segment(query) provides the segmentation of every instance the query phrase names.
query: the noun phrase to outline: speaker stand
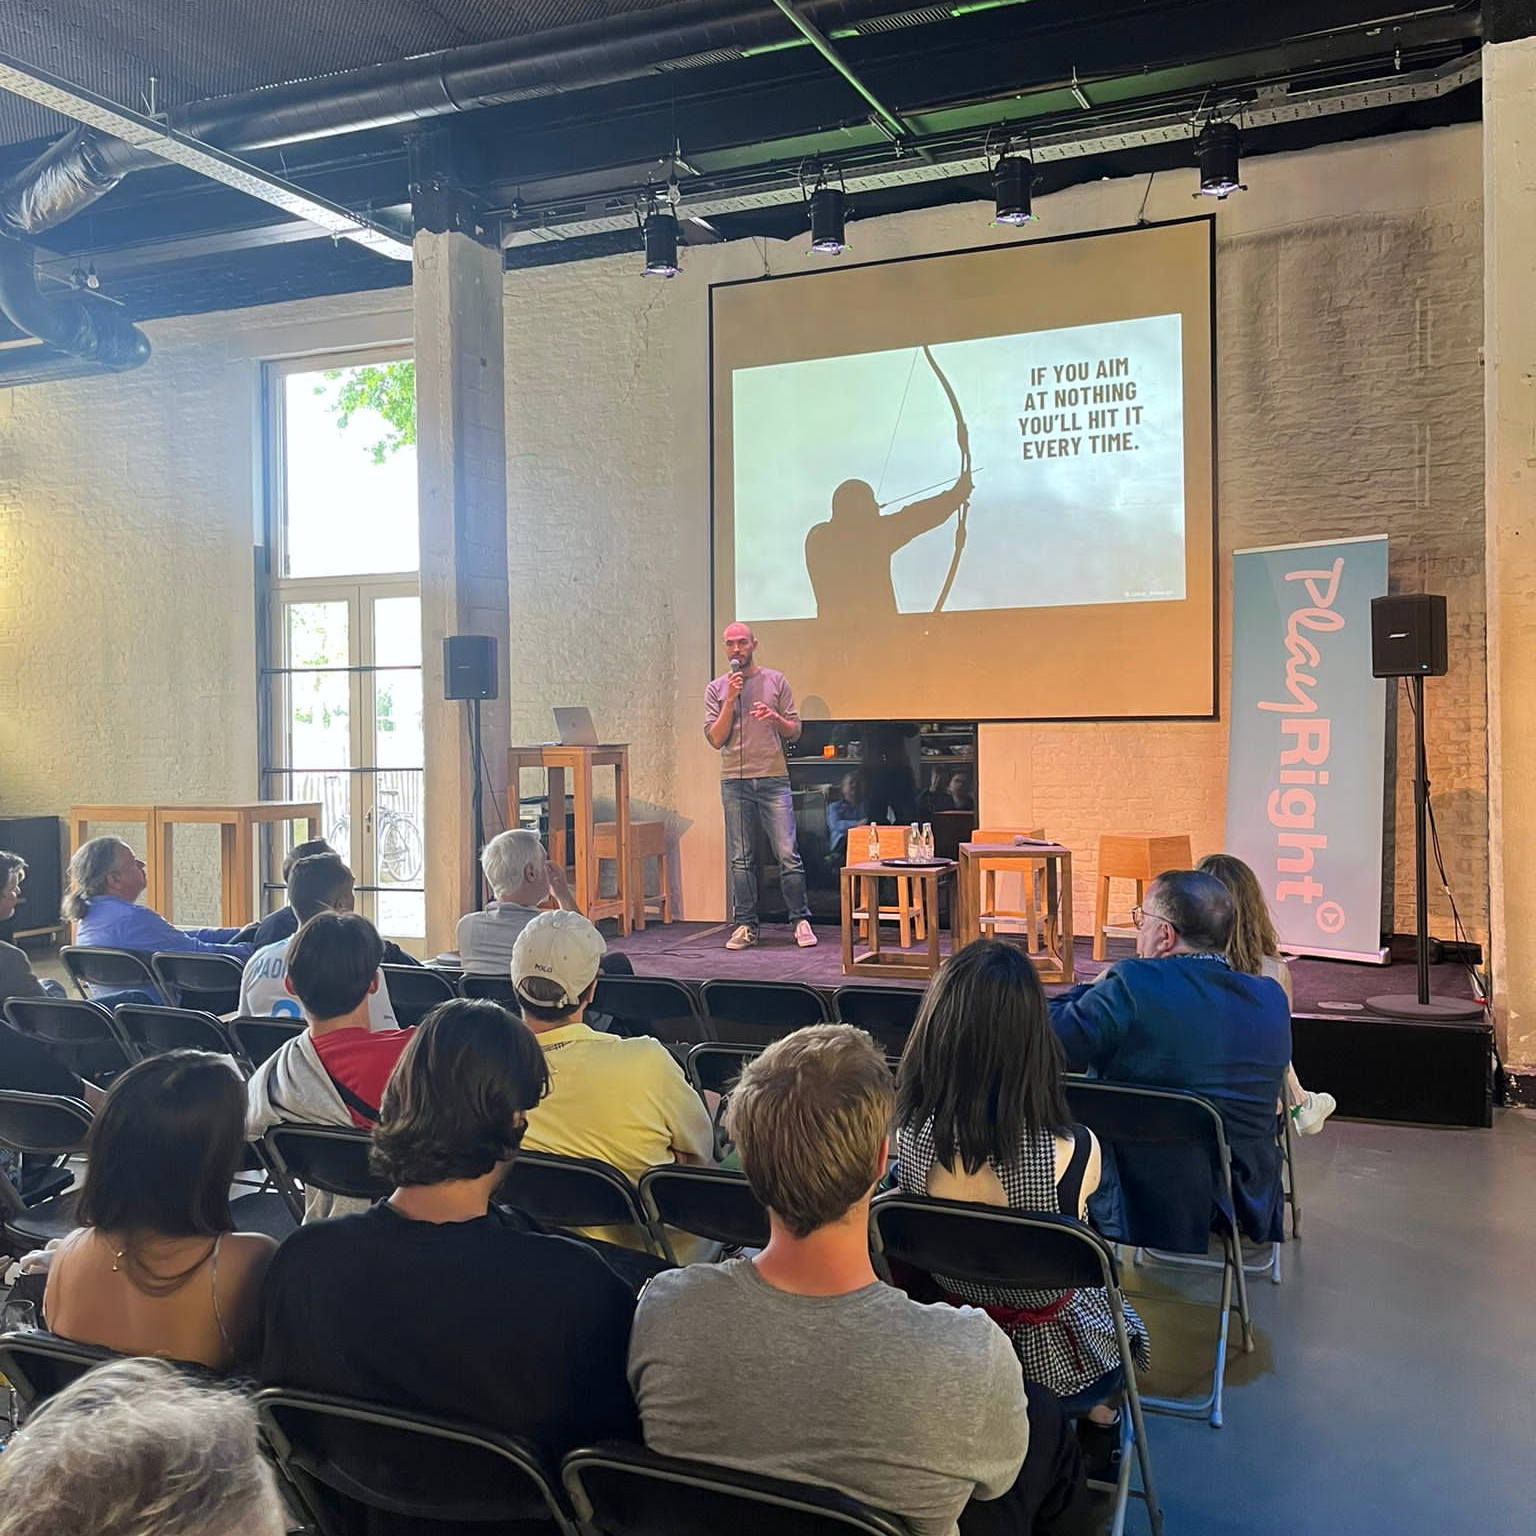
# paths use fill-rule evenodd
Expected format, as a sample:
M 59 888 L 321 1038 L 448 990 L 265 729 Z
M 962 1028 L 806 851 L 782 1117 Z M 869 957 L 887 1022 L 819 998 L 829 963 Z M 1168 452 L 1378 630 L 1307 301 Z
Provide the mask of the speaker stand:
M 486 903 L 486 893 L 480 855 L 484 845 L 483 792 L 481 730 L 481 699 L 477 696 L 466 700 L 468 708 L 468 726 L 471 756 L 471 792 L 472 838 L 470 861 L 475 873 L 476 910 L 484 909 Z
M 1433 998 L 1430 993 L 1427 901 L 1427 831 L 1429 788 L 1425 742 L 1424 678 L 1416 674 L 1409 679 L 1412 692 L 1415 729 L 1415 766 L 1414 795 L 1417 994 L 1387 994 L 1368 998 L 1365 1007 L 1374 1014 L 1401 1019 L 1435 1022 L 1478 1019 L 1483 1016 L 1483 1006 L 1470 999 Z

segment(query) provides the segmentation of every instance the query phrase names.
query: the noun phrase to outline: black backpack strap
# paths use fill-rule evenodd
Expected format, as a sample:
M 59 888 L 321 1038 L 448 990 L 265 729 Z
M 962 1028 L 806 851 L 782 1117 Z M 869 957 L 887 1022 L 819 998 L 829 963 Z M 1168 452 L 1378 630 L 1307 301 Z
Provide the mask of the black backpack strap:
M 334 1076 L 327 1067 L 326 1074 L 341 1100 L 348 1109 L 371 1125 L 377 1124 L 380 1118 L 378 1109 L 370 1105 Z

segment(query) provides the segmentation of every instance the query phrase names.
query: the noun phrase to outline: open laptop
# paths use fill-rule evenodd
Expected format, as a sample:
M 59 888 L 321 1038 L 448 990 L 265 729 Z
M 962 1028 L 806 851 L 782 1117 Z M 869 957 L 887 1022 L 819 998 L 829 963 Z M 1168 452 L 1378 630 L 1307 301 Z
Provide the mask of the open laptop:
M 560 745 L 594 747 L 600 745 L 590 711 L 587 707 L 554 707 L 553 712 Z

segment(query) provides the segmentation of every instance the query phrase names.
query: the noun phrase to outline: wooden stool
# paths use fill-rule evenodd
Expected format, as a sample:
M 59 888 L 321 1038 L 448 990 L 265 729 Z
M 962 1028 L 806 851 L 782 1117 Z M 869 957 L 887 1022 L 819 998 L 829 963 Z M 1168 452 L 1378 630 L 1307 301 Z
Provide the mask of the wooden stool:
M 894 881 L 897 897 L 896 906 L 876 906 L 874 921 L 896 921 L 898 929 L 898 943 L 902 951 L 910 948 L 914 939 L 919 943 L 927 942 L 928 916 L 924 902 L 924 885 L 911 874 L 892 867 L 887 876 Z M 906 856 L 907 826 L 877 825 L 877 835 L 881 859 Z M 845 866 L 868 862 L 868 828 L 867 824 L 853 827 L 848 834 L 845 847 Z M 860 925 L 860 936 L 867 945 L 871 943 L 871 914 L 866 906 L 859 905 L 850 914 Z M 848 888 L 859 900 L 871 890 L 879 891 L 878 883 L 856 881 Z M 937 925 L 938 915 L 935 911 L 933 921 Z
M 633 927 L 638 931 L 645 931 L 648 905 L 654 905 L 663 925 L 672 923 L 670 892 L 666 859 L 666 823 L 660 820 L 633 820 L 629 821 L 630 879 Z M 617 823 L 596 823 L 593 829 L 597 860 L 617 861 Z M 648 857 L 658 860 L 658 894 L 646 896 L 642 865 Z
M 1040 878 L 1040 866 L 1020 871 L 1013 862 L 989 862 L 983 857 L 978 857 L 981 885 L 978 910 L 988 912 L 993 919 L 1024 923 L 1026 952 L 1035 953 L 1039 934 L 1037 885 Z M 989 828 L 974 830 L 966 840 L 973 845 L 984 844 L 1015 846 L 1016 837 L 1032 842 L 1045 842 L 1044 828 L 1026 829 L 1007 829 Z M 996 882 L 999 874 L 1018 874 L 1023 882 L 1024 909 L 1018 911 L 999 907 Z M 982 924 L 982 933 L 989 940 L 996 938 L 997 921 Z
M 1143 904 L 1146 885 L 1162 872 L 1172 869 L 1189 869 L 1193 863 L 1189 835 L 1125 834 L 1106 834 L 1099 839 L 1095 926 L 1092 953 L 1096 962 L 1106 959 L 1105 936 L 1111 932 L 1118 937 L 1126 937 L 1126 929 L 1108 929 L 1110 884 L 1113 879 L 1132 880 L 1136 888 L 1136 905 Z

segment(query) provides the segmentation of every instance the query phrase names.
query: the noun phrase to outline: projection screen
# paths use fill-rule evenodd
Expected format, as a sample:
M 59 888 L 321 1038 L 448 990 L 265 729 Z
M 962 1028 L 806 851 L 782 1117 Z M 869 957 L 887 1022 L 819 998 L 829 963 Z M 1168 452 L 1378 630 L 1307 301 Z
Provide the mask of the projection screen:
M 739 618 L 757 631 L 762 662 L 788 674 L 811 717 L 1019 719 L 1209 717 L 1215 713 L 1213 223 L 1203 219 L 711 286 L 714 629 Z

